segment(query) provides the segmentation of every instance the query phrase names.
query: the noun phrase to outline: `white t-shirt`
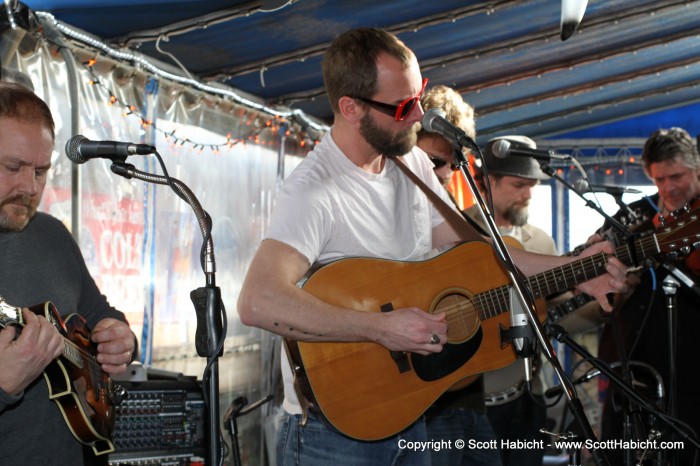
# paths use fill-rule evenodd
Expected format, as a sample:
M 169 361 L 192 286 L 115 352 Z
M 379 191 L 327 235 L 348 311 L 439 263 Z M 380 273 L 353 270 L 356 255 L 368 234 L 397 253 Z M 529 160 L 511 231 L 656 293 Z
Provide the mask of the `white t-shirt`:
M 310 263 L 346 257 L 372 257 L 399 260 L 421 259 L 432 250 L 432 229 L 442 223 L 444 219 L 423 192 L 391 161 L 386 161 L 381 174 L 370 174 L 358 167 L 340 151 L 329 132 L 323 139 L 285 181 L 277 200 L 266 237 L 288 244 L 306 257 Z M 449 198 L 433 172 L 433 166 L 426 154 L 416 147 L 403 157 L 404 163 L 434 191 L 449 203 Z M 283 353 L 282 368 L 285 394 L 284 409 L 291 414 L 300 414 L 302 410 L 293 387 L 292 374 L 287 357 Z

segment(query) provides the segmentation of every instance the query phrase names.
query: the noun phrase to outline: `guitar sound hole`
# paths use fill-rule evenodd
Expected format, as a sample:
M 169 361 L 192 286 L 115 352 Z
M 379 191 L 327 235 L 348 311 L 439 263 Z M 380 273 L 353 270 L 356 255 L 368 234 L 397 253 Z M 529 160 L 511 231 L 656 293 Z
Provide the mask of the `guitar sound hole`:
M 448 325 L 448 343 L 457 344 L 462 343 L 473 337 L 480 327 L 480 322 L 478 312 L 473 303 L 472 299 L 464 290 L 454 289 L 449 289 L 438 295 L 431 306 L 431 313 L 434 314 L 445 311 Z

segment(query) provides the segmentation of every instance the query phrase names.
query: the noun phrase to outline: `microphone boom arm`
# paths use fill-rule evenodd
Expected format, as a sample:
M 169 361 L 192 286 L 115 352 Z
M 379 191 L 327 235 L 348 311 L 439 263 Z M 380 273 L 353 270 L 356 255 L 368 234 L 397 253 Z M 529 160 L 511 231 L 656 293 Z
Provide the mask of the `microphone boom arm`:
M 195 346 L 198 356 L 208 358 L 203 377 L 203 393 L 205 397 L 207 425 L 207 464 L 218 465 L 223 457 L 222 441 L 219 426 L 219 377 L 218 358 L 222 355 L 227 323 L 220 288 L 216 286 L 214 250 L 210 218 L 190 189 L 182 182 L 174 178 L 149 173 L 138 170 L 131 164 L 115 161 L 110 167 L 113 173 L 129 179 L 133 178 L 152 183 L 170 186 L 177 195 L 191 206 L 201 230 L 204 243 L 203 256 L 201 260 L 206 279 L 206 286 L 191 291 L 190 297 L 195 309 L 197 320 L 195 336 Z
M 581 192 L 555 172 L 557 171 L 550 167 L 546 161 L 540 161 L 540 166 L 541 170 L 552 178 L 558 181 L 578 196 L 584 201 L 586 206 L 596 211 L 604 218 L 618 231 L 626 238 L 630 236 L 630 233 L 624 225 L 617 220 L 606 213 L 595 203 L 583 196 Z
M 175 178 L 144 172 L 137 169 L 131 164 L 120 162 L 114 162 L 110 167 L 113 172 L 128 179 L 134 178 L 151 183 L 171 186 L 178 196 L 186 202 L 192 208 L 198 223 L 205 242 L 204 262 L 203 267 L 208 282 L 213 279 L 216 269 L 213 240 L 209 231 L 209 224 L 206 213 L 201 204 L 189 188 L 182 182 Z M 212 286 L 216 283 L 210 283 Z

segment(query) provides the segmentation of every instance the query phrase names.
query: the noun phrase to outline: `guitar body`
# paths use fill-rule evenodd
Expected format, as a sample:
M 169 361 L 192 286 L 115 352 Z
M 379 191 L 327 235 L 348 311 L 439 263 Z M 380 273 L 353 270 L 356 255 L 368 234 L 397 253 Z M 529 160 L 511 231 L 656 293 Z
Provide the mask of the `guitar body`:
M 120 389 L 101 368 L 95 359 L 96 353 L 95 345 L 90 341 L 90 331 L 84 318 L 76 314 L 69 316 L 64 323 L 52 302 L 48 302 L 29 307 L 32 312 L 45 317 L 56 326 L 61 334 L 72 343 L 60 358 L 54 361 L 45 369 L 44 374 L 49 389 L 49 398 L 58 405 L 72 433 L 78 441 L 92 447 L 96 455 L 114 452 L 114 447 L 111 438 L 115 423 L 115 411 L 114 406 L 122 395 Z
M 471 242 L 462 244 L 432 259 L 416 262 L 406 262 L 364 258 L 340 259 L 314 272 L 303 285 L 304 290 L 328 303 L 373 313 L 416 305 L 430 313 L 448 312 L 448 342 L 441 353 L 425 356 L 390 351 L 381 345 L 369 342 L 347 343 L 288 342 L 289 353 L 301 360 L 292 362 L 292 367 L 297 367 L 296 376 L 304 396 L 338 430 L 355 439 L 372 440 L 386 438 L 411 425 L 443 393 L 472 375 L 504 367 L 516 361 L 515 351 L 500 331 L 510 328 L 509 313 L 504 313 L 482 320 L 472 303 L 472 297 L 480 292 L 510 283 L 507 276 L 499 266 L 493 249 L 487 243 Z
M 467 242 L 433 258 L 422 261 L 396 261 L 367 258 L 350 258 L 338 260 L 313 271 L 301 286 L 311 294 L 328 303 L 365 312 L 385 312 L 414 305 L 431 313 L 446 312 L 448 325 L 448 341 L 442 352 L 425 356 L 389 350 L 379 344 L 367 342 L 346 343 L 285 341 L 301 402 L 307 401 L 307 407 L 317 411 L 338 431 L 359 440 L 377 440 L 391 436 L 410 426 L 445 391 L 468 384 L 469 377 L 508 366 L 517 358 L 508 338 L 510 297 L 510 281 L 489 243 Z M 664 253 L 684 254 L 700 246 L 700 209 L 675 217 L 656 233 L 633 238 L 615 250 L 615 256 L 624 263 L 637 265 L 639 261 Z M 607 253 L 599 252 L 527 278 L 525 283 L 538 303 L 547 296 L 559 293 L 606 272 Z

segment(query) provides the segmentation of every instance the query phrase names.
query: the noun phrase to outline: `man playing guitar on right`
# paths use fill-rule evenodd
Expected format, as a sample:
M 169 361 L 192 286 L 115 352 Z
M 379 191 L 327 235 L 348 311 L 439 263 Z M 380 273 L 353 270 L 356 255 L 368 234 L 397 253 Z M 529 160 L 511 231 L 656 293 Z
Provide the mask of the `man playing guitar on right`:
M 660 226 L 660 220 L 683 208 L 696 209 L 700 204 L 700 158 L 694 139 L 681 127 L 655 131 L 645 143 L 642 155 L 643 169 L 658 189 L 658 193 L 649 199 L 642 199 L 631 204 L 629 208 L 654 222 L 646 230 Z M 657 263 L 637 275 L 627 278 L 633 290 L 627 299 L 617 303 L 615 317 L 620 325 L 627 358 L 632 361 L 639 361 L 651 365 L 663 378 L 666 395 L 663 405 L 668 415 L 672 393 L 669 393 L 669 348 L 668 314 L 662 283 L 668 272 L 663 263 Z M 695 350 L 696 330 L 700 324 L 700 297 L 688 287 L 681 285 L 677 291 L 677 319 L 675 345 L 677 383 L 675 393 L 675 412 L 678 418 L 692 427 L 696 432 L 700 431 L 700 404 L 697 399 L 696 373 L 700 366 Z M 620 399 L 611 383 L 605 403 L 602 430 L 603 438 L 622 438 L 623 417 L 619 409 Z M 609 362 L 620 360 L 614 341 L 613 326 L 607 324 L 602 335 L 600 353 Z M 684 271 L 686 276 L 696 280 L 700 271 L 700 253 L 696 251 L 686 258 L 673 262 L 673 266 Z M 684 450 L 666 451 L 667 455 L 677 454 L 679 466 L 693 464 L 695 449 L 686 441 Z M 612 464 L 622 464 L 622 449 L 607 451 Z M 654 427 L 666 433 L 663 440 L 668 440 L 672 430 L 660 421 Z M 635 230 L 643 234 L 644 225 Z M 654 212 L 653 201 L 658 207 L 658 212 Z M 646 413 L 642 413 L 643 420 L 647 423 Z M 652 394 L 656 387 L 650 387 Z

